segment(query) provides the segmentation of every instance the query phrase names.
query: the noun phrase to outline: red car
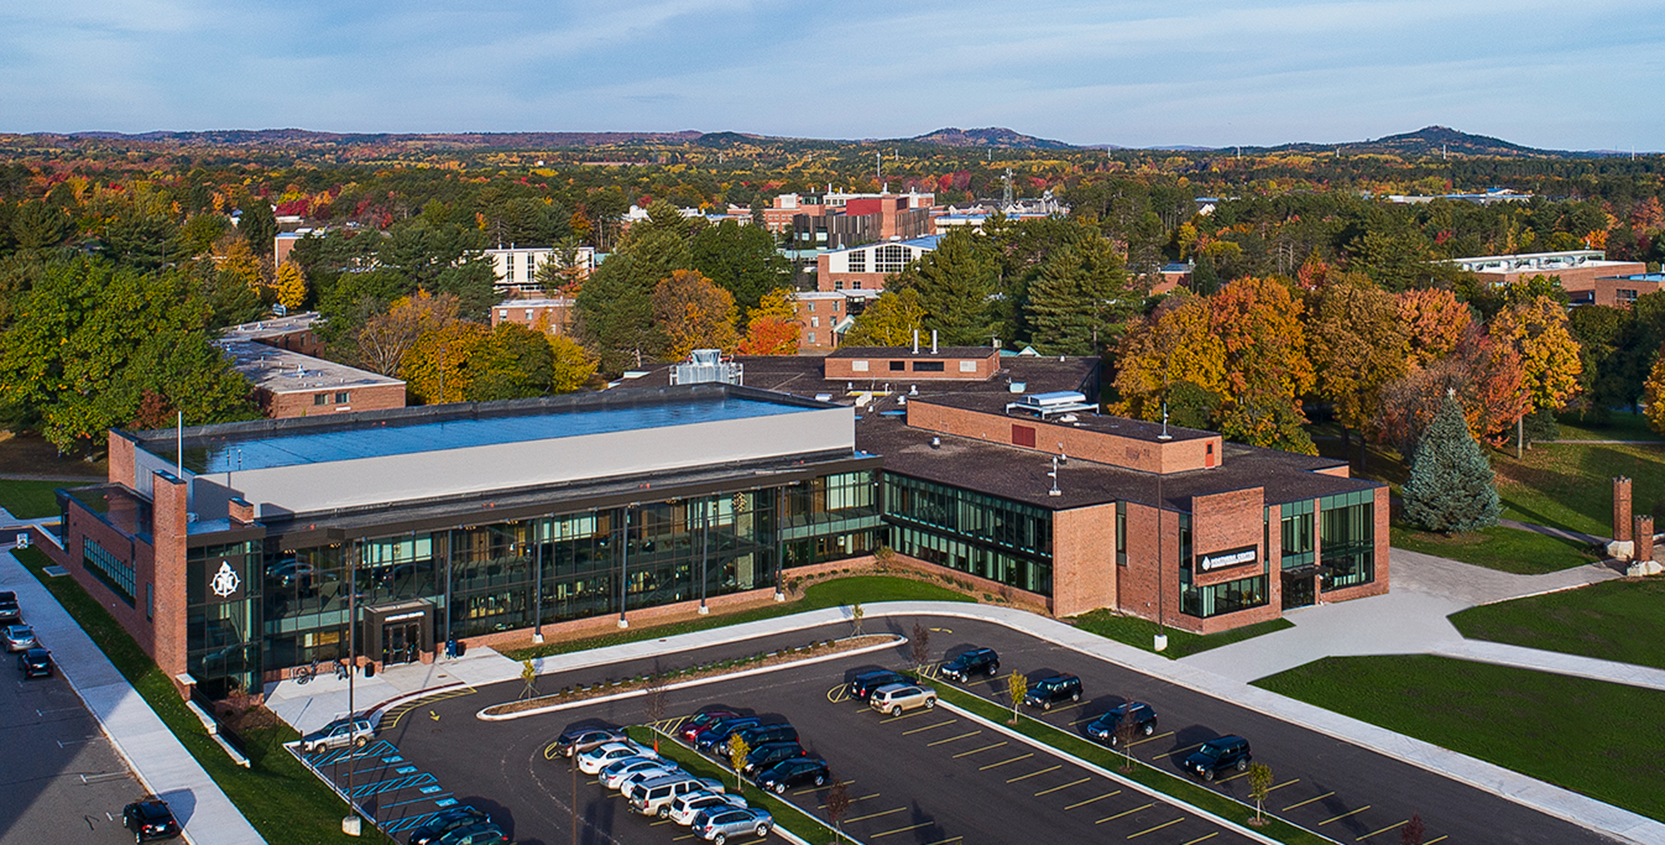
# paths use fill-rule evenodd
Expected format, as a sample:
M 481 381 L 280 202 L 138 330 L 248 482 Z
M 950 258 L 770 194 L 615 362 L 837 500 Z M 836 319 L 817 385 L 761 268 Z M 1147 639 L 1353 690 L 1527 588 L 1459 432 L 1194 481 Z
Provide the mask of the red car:
M 693 742 L 698 733 L 720 720 L 739 716 L 740 714 L 727 710 L 717 709 L 701 712 L 685 721 L 677 728 L 676 735 L 683 741 L 689 743 Z

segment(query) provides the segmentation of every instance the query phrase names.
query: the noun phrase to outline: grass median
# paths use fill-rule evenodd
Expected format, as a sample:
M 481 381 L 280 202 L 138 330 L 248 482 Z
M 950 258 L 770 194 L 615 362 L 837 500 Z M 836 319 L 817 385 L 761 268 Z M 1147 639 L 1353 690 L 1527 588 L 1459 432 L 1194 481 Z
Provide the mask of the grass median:
M 973 602 L 966 595 L 926 581 L 906 577 L 878 575 L 860 575 L 833 579 L 809 586 L 800 599 L 728 613 L 719 613 L 658 626 L 634 627 L 603 635 L 504 651 L 504 655 L 517 661 L 654 639 L 757 621 L 824 608 L 889 601 L 940 601 Z
M 366 840 L 346 836 L 340 830 L 340 819 L 347 814 L 347 806 L 281 745 L 300 736 L 287 726 L 261 729 L 244 736 L 251 767 L 240 768 L 208 734 L 162 671 L 98 601 L 90 596 L 72 577 L 47 577 L 41 570 L 52 563 L 38 548 L 17 549 L 12 554 L 49 590 L 255 828 L 269 842 L 342 845 Z M 155 783 L 156 788 L 166 790 L 169 784 Z
M 1448 618 L 1465 637 L 1492 641 L 1665 669 L 1665 649 L 1660 645 L 1665 639 L 1665 580 L 1612 580 L 1580 588 L 1476 607 L 1454 614 Z
M 1155 622 L 1106 610 L 1096 610 L 1074 617 L 1073 624 L 1079 629 L 1169 658 L 1176 659 L 1256 637 L 1279 630 L 1294 627 L 1292 622 L 1281 618 L 1208 635 L 1201 635 L 1167 627 L 1168 647 L 1159 653 L 1154 650 L 1154 636 L 1161 630 Z
M 1234 822 L 1248 824 L 1255 814 L 1254 808 L 1176 774 L 1171 774 L 1134 757 L 1132 770 L 1123 770 L 1127 758 L 1119 753 L 1047 723 L 1020 713 L 1016 725 L 1011 724 L 1012 709 L 945 683 L 933 685 L 941 700 L 1006 727 L 1034 740 L 1115 773 L 1165 795 Z M 1271 813 L 1265 813 L 1266 825 L 1254 829 L 1259 833 L 1275 840 L 1293 845 L 1324 845 L 1331 840 L 1279 819 Z
M 1256 681 L 1254 685 L 1546 781 L 1654 818 L 1665 818 L 1665 790 L 1659 778 L 1658 713 L 1665 709 L 1665 692 L 1567 676 L 1426 655 L 1327 658 Z
M 834 833 L 831 827 L 778 797 L 749 783 L 739 790 L 728 785 L 736 783 L 734 773 L 663 734 L 658 734 L 660 755 L 676 763 L 692 775 L 720 780 L 730 794 L 741 795 L 751 806 L 763 808 L 773 816 L 776 827 L 784 829 L 809 842 L 818 842 Z M 632 738 L 644 745 L 653 745 L 656 732 L 647 726 L 632 726 L 628 730 Z

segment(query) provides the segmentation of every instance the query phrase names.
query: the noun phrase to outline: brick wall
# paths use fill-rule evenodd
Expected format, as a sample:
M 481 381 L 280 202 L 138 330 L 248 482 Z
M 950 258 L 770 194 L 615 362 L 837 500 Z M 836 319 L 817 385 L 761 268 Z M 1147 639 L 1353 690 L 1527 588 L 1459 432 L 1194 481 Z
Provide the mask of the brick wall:
M 170 679 L 187 670 L 186 614 L 186 568 L 188 524 L 187 515 L 187 484 L 173 476 L 157 473 L 153 482 L 153 512 L 155 607 L 155 642 L 152 657 Z M 143 586 L 141 582 L 139 604 L 144 604 Z
M 259 401 L 267 416 L 273 418 L 290 418 L 325 415 L 342 412 L 402 408 L 406 406 L 406 385 L 401 382 L 389 384 L 345 386 L 307 392 L 291 392 L 272 394 L 263 390 L 259 391 Z M 336 405 L 333 401 L 336 392 L 349 392 L 349 403 Z M 320 394 L 328 396 L 331 403 L 317 406 L 313 397 Z
M 1628 477 L 1613 478 L 1613 539 L 1622 542 L 1632 540 L 1632 480 Z
M 1204 586 L 1236 580 L 1259 574 L 1267 560 L 1263 540 L 1266 532 L 1263 517 L 1264 499 L 1262 487 L 1192 497 L 1193 552 L 1196 559 L 1212 553 L 1248 547 L 1256 549 L 1256 561 L 1252 564 L 1226 567 L 1207 572 L 1194 572 L 1195 583 Z
M 136 488 L 137 484 L 135 473 L 135 443 L 111 430 L 107 435 L 108 453 L 107 461 L 108 471 L 107 479 L 113 483 L 119 483 L 131 488 Z
M 1149 472 L 1167 473 L 1206 468 L 1211 447 L 1216 466 L 1221 456 L 1222 441 L 1219 435 L 1185 440 L 1174 440 L 1160 443 L 1030 418 L 991 413 L 924 402 L 911 402 L 908 406 L 908 425 L 916 428 L 1012 446 L 1014 425 L 1035 430 L 1035 450 L 1054 454 L 1061 452 L 1069 457 Z
M 1116 503 L 1111 503 L 1056 512 L 1053 518 L 1053 596 L 1051 610 L 1056 616 L 1072 616 L 1095 609 L 1118 607 L 1115 540 Z
M 999 368 L 998 352 L 992 352 L 988 357 L 964 358 L 928 355 L 928 336 L 922 340 L 921 355 L 886 355 L 881 352 L 866 358 L 840 357 L 826 359 L 823 369 L 824 378 L 832 380 L 874 380 L 891 382 L 893 390 L 909 382 L 947 380 L 985 381 L 993 377 Z M 921 360 L 943 362 L 943 372 L 916 372 L 913 365 Z M 890 370 L 891 361 L 903 361 L 905 369 Z M 961 371 L 961 361 L 971 362 L 973 369 Z M 857 361 L 865 361 L 868 369 L 864 371 L 855 368 Z

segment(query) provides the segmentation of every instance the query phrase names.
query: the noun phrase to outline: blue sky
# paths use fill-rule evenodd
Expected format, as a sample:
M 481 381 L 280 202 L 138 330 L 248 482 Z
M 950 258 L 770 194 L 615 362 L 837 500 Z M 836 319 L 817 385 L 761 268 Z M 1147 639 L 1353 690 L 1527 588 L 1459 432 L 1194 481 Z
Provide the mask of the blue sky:
M 0 132 L 296 127 L 339 132 L 697 130 L 831 138 L 901 138 L 945 127 L 1000 126 L 1073 143 L 1230 145 L 1362 140 L 1438 124 L 1541 148 L 1665 150 L 1665 15 L 1657 1 L 1379 0 L 1372 2 L 1083 2 L 684 0 L 388 2 L 357 0 L 8 0 L 0 6 Z

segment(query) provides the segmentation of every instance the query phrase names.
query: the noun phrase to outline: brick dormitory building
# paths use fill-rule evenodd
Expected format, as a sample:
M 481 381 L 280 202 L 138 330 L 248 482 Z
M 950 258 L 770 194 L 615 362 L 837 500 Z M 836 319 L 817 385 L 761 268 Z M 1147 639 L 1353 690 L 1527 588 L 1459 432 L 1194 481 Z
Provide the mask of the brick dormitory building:
M 630 388 L 533 400 L 395 409 L 145 432 L 111 431 L 109 483 L 60 492 L 63 522 L 39 533 L 40 546 L 105 604 L 181 687 L 257 689 L 308 662 L 346 656 L 355 582 L 358 660 L 377 665 L 430 659 L 449 636 L 472 642 L 523 641 L 552 630 L 620 623 L 766 597 L 800 574 L 858 563 L 886 544 L 918 566 L 1063 616 L 1107 607 L 1191 631 L 1211 632 L 1276 618 L 1284 608 L 1387 591 L 1387 490 L 1381 484 L 1349 478 L 1346 463 L 1223 442 L 1220 435 L 1098 414 L 1098 359 L 1015 356 L 993 348 L 845 348 L 828 357 L 746 358 L 741 368 L 668 366 L 633 380 Z

